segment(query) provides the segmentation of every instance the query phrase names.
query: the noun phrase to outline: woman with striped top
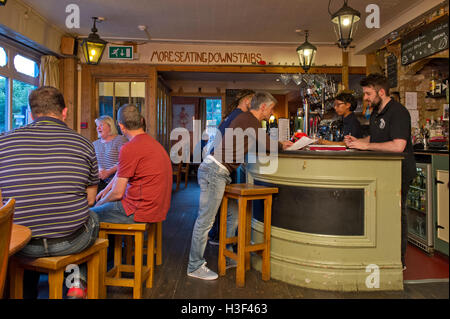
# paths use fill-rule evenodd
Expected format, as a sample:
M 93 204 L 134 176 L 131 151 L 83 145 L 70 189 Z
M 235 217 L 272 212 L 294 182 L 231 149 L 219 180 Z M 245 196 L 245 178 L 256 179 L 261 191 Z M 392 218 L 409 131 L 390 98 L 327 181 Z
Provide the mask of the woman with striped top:
M 98 137 L 99 139 L 93 142 L 94 145 L 98 163 L 100 183 L 98 187 L 98 192 L 105 188 L 106 186 L 113 177 L 117 170 L 120 147 L 128 141 L 123 135 L 118 135 L 118 132 L 113 120 L 110 116 L 106 116 L 101 116 L 95 120 Z

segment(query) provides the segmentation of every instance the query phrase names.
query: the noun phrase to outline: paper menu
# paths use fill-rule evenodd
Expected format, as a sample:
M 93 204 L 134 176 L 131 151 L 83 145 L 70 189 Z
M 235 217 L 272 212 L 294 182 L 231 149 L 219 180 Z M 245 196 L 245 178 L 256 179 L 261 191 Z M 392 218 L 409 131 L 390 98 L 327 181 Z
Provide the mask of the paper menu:
M 417 110 L 417 92 L 405 92 L 405 98 L 406 104 L 405 102 L 405 107 L 410 110 Z
M 306 136 L 304 136 L 301 138 L 293 144 L 293 145 L 286 149 L 287 150 L 297 150 L 301 149 L 306 146 L 316 141 Z

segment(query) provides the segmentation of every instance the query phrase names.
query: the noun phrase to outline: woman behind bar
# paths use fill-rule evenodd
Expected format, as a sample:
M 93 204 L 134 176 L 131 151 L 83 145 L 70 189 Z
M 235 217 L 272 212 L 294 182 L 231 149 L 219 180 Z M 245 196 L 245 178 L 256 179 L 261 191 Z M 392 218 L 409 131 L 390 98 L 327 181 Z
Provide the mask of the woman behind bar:
M 344 92 L 337 95 L 334 102 L 334 108 L 337 114 L 343 117 L 343 136 L 351 135 L 358 138 L 362 138 L 362 132 L 361 125 L 354 112 L 357 106 L 357 102 L 355 98 L 351 93 L 346 93 Z M 319 144 L 328 145 L 345 145 L 344 141 L 330 141 L 319 139 Z
M 123 136 L 118 134 L 118 132 L 113 120 L 110 116 L 101 116 L 95 120 L 97 127 L 98 140 L 94 141 L 93 144 L 94 145 L 98 163 L 100 182 L 98 186 L 98 192 L 104 189 L 117 171 L 117 167 L 120 148 L 124 144 L 129 141 Z

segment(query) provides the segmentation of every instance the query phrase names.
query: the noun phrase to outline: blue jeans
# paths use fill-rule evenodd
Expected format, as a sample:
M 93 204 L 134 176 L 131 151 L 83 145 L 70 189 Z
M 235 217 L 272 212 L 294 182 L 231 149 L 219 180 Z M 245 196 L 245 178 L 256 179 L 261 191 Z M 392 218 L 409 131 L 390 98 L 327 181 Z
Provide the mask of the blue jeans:
M 102 205 L 90 208 L 91 210 L 97 214 L 100 221 L 101 222 L 128 224 L 136 223 L 134 220 L 134 214 L 127 216 L 122 204 L 121 201 L 114 201 L 112 202 L 108 202 Z
M 73 234 L 66 237 L 58 238 L 50 238 L 44 239 L 40 238 L 32 239 L 17 255 L 30 258 L 48 257 L 51 256 L 60 256 L 74 254 L 81 252 L 93 245 L 98 237 L 99 227 L 99 221 L 97 215 L 90 210 L 89 216 L 85 224 L 77 231 Z M 37 287 L 39 279 L 39 273 L 27 271 L 24 272 L 24 298 L 37 298 Z M 84 263 L 79 266 L 79 273 L 80 279 L 86 281 L 87 269 L 86 264 Z
M 211 160 L 205 159 L 200 166 L 198 170 L 198 181 L 200 188 L 200 194 L 198 215 L 193 229 L 190 253 L 187 271 L 189 273 L 196 270 L 205 263 L 204 254 L 208 237 L 208 233 L 213 225 L 216 215 L 221 204 L 226 185 L 232 182 L 229 172 Z M 233 237 L 237 228 L 237 209 L 228 209 L 227 216 L 227 237 Z

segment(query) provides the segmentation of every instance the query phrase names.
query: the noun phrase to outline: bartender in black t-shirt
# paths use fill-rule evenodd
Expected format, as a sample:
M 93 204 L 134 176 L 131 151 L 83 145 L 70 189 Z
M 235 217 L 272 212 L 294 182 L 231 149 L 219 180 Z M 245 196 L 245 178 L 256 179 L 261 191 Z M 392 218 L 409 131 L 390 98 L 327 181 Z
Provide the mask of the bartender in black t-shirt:
M 364 98 L 373 108 L 373 112 L 370 119 L 370 135 L 362 139 L 358 139 L 352 136 L 346 136 L 344 140 L 347 147 L 356 149 L 389 152 L 406 153 L 406 157 L 402 160 L 401 211 L 402 236 L 401 245 L 401 257 L 404 270 L 406 269 L 405 262 L 405 255 L 408 236 L 406 206 L 406 199 L 409 186 L 416 173 L 416 168 L 411 138 L 411 119 L 408 110 L 400 103 L 392 99 L 389 95 L 389 85 L 386 77 L 380 74 L 371 74 L 363 79 L 360 84 L 363 88 Z
M 334 100 L 334 108 L 337 114 L 338 115 L 343 117 L 343 136 L 351 135 L 357 138 L 362 138 L 362 132 L 361 125 L 354 112 L 357 106 L 357 102 L 354 96 L 350 93 L 343 92 L 337 95 Z M 345 145 L 344 141 L 330 141 L 319 139 L 318 144 L 327 145 Z

